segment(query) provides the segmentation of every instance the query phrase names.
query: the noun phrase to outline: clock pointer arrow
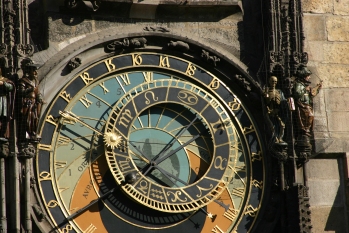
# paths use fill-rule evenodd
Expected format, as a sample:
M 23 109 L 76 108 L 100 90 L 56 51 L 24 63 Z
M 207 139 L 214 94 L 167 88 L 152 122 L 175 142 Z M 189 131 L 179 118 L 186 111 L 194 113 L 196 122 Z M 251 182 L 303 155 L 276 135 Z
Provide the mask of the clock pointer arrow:
M 104 135 L 103 133 L 93 127 L 81 120 L 74 114 L 72 112 L 66 111 L 59 111 L 59 114 L 64 118 L 72 122 L 78 122 L 86 127 L 90 129 L 99 135 Z

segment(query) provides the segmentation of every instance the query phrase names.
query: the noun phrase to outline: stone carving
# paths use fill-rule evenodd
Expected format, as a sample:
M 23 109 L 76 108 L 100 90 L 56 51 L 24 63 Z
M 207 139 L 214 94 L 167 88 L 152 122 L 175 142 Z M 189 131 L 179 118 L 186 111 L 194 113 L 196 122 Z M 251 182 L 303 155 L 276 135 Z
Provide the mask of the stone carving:
M 287 145 L 287 144 L 283 139 L 285 127 L 285 117 L 283 113 L 282 115 L 282 110 L 287 111 L 287 102 L 282 91 L 280 89 L 276 89 L 277 81 L 278 81 L 276 76 L 271 76 L 269 80 L 269 86 L 265 91 L 265 99 L 267 107 L 268 116 L 272 123 L 273 127 L 274 135 L 275 139 L 275 143 L 281 145 Z
M 84 0 L 82 1 L 86 7 L 89 11 L 97 11 L 99 8 L 101 4 L 101 0 L 94 0 L 84 1 Z
M 27 141 L 38 141 L 41 137 L 36 133 L 42 105 L 44 102 L 41 94 L 38 88 L 37 69 L 40 65 L 31 63 L 23 64 L 24 71 L 24 75 L 18 82 L 17 89 L 18 97 L 16 100 L 16 105 L 18 113 L 18 125 L 19 133 L 18 138 L 20 142 Z
M 125 38 L 121 40 L 115 41 L 111 43 L 106 46 L 108 51 L 113 52 L 117 51 L 118 50 L 122 50 L 122 51 L 127 48 L 140 48 L 145 47 L 147 42 L 146 38 L 142 37 L 140 38 L 133 38 L 131 39 Z
M 169 48 L 181 51 L 188 51 L 190 48 L 188 44 L 184 42 L 180 41 L 170 41 L 170 43 L 168 43 L 168 46 Z
M 8 47 L 5 43 L 1 43 L 0 46 L 0 54 L 4 55 L 8 53 Z
M 22 57 L 29 57 L 33 55 L 34 53 L 34 46 L 29 44 L 18 44 L 15 46 L 17 54 L 21 56 Z
M 78 57 L 74 57 L 76 58 L 73 58 L 69 61 L 68 66 L 69 70 L 71 71 L 75 69 L 81 65 L 81 59 Z
M 242 77 L 242 75 L 236 75 L 233 77 L 237 80 L 235 81 L 238 81 L 239 85 L 243 87 L 247 92 L 251 92 L 252 88 L 251 90 L 251 86 L 250 82 L 246 81 L 245 78 Z
M 143 30 L 145 31 L 160 32 L 167 33 L 165 32 L 169 32 L 171 31 L 163 27 L 156 27 L 146 26 L 148 27 L 144 27 Z
M 15 86 L 14 83 L 7 78 L 2 75 L 2 70 L 0 67 L 0 141 L 3 142 L 7 142 L 10 135 L 10 120 L 12 119 L 14 107 Z
M 208 54 L 210 53 L 204 50 L 202 50 L 201 57 L 205 59 L 208 62 L 214 65 L 215 67 L 216 65 L 216 63 L 220 61 L 220 58 L 219 58 L 215 56 L 211 56 Z
M 313 99 L 319 92 L 322 87 L 322 81 L 313 88 L 310 87 L 311 82 L 309 80 L 312 73 L 309 69 L 304 66 L 297 70 L 297 75 L 293 89 L 293 96 L 295 100 L 295 117 L 296 125 L 295 123 L 296 143 L 296 147 L 300 153 L 300 157 L 305 157 L 310 155 L 311 149 L 310 139 L 313 129 L 314 112 L 313 111 Z

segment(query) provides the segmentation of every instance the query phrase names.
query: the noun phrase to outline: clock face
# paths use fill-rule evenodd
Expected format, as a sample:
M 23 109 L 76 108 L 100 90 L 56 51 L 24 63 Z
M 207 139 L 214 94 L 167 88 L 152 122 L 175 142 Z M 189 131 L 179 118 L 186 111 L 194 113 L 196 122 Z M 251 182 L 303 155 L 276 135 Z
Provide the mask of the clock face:
M 50 106 L 41 128 L 42 139 L 38 149 L 36 168 L 40 193 L 50 219 L 56 229 L 62 232 L 112 232 L 116 229 L 122 229 L 126 232 L 174 232 L 190 230 L 192 232 L 245 232 L 252 228 L 257 217 L 263 195 L 264 168 L 263 161 L 263 150 L 260 144 L 257 131 L 245 107 L 229 88 L 216 76 L 189 61 L 169 55 L 145 52 L 118 55 L 92 65 L 75 76 L 60 92 Z

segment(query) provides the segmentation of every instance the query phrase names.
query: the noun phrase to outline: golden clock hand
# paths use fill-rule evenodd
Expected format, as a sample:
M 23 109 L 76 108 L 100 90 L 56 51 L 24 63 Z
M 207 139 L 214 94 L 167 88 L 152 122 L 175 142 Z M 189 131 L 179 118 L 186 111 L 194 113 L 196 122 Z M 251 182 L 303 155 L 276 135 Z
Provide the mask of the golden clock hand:
M 79 215 L 88 209 L 93 205 L 99 201 L 100 200 L 106 197 L 110 194 L 114 192 L 118 187 L 115 187 L 111 189 L 107 192 L 98 198 L 94 200 L 87 205 L 83 207 L 67 217 L 65 221 L 70 221 L 72 220 Z
M 170 140 L 170 142 L 160 151 L 158 155 L 157 155 L 151 160 L 153 161 L 157 160 L 160 157 L 169 149 L 171 148 L 174 143 L 174 140 L 177 140 L 191 125 L 195 122 L 198 117 L 198 115 L 196 115 L 194 119 L 184 128 L 182 128 L 176 136 Z
M 202 136 L 203 132 L 195 136 L 191 139 L 185 143 L 178 147 L 174 150 L 171 151 L 166 155 L 154 161 L 157 164 L 159 164 L 183 148 L 201 136 Z
M 140 156 L 135 154 L 137 153 L 132 153 L 134 154 L 139 158 L 141 159 L 148 164 L 150 163 L 150 159 L 139 149 L 137 147 L 132 141 L 129 141 L 129 143 L 142 155 Z
M 99 135 L 104 135 L 103 133 L 93 127 L 81 120 L 74 114 L 72 112 L 66 111 L 59 111 L 59 113 L 63 118 L 72 122 L 78 122 L 88 128 L 95 132 Z

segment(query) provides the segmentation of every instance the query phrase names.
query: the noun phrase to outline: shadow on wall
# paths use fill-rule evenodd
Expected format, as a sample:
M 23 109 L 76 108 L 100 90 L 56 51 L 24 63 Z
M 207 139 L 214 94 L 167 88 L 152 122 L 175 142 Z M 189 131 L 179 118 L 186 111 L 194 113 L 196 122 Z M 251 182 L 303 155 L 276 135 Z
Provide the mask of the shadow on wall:
M 348 181 L 348 177 L 345 177 L 345 174 L 347 174 L 347 167 L 345 155 L 343 157 L 338 159 L 338 170 L 340 173 L 340 184 L 338 188 L 336 196 L 332 207 L 330 210 L 324 229 L 325 232 L 346 233 L 349 233 L 348 225 L 349 225 L 347 212 L 347 208 L 346 204 L 349 200 L 348 185 L 347 187 Z

